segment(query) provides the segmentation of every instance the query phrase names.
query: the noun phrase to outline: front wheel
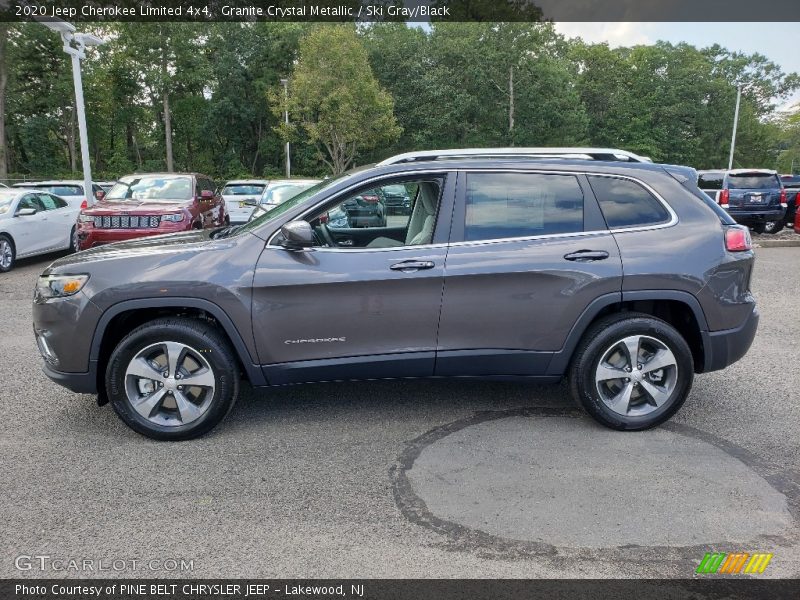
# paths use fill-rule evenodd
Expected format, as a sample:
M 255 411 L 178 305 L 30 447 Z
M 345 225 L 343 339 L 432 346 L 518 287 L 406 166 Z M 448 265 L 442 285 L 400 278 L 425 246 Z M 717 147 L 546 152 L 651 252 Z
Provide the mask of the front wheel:
M 10 238 L 5 235 L 0 235 L 0 272 L 7 272 L 13 269 L 16 258 L 14 245 Z
M 73 226 L 70 235 L 70 244 L 69 251 L 72 253 L 78 252 L 80 250 L 79 239 L 77 230 L 77 226 Z
M 111 355 L 106 373 L 106 390 L 113 408 L 125 423 L 139 433 L 157 440 L 184 440 L 197 437 L 209 431 L 223 419 L 234 405 L 239 390 L 239 371 L 236 359 L 226 339 L 217 329 L 203 322 L 185 318 L 162 318 L 147 323 L 134 330 L 119 343 Z
M 782 219 L 779 221 L 769 221 L 764 224 L 764 232 L 770 234 L 776 234 L 782 230 L 785 225 Z
M 587 331 L 576 352 L 570 372 L 570 383 L 573 397 L 595 420 L 608 427 L 620 430 L 641 430 L 656 426 L 669 419 L 683 404 L 691 388 L 694 370 L 691 350 L 682 336 L 668 323 L 641 313 L 623 313 L 603 319 Z

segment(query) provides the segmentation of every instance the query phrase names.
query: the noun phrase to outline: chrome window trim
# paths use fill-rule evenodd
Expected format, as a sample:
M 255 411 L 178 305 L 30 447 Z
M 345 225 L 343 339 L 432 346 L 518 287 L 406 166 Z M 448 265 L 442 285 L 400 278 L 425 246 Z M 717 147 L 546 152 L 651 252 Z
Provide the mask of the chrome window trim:
M 609 233 L 623 233 L 662 229 L 675 226 L 679 220 L 677 215 L 669 204 L 654 188 L 645 182 L 632 176 L 581 171 L 540 169 L 496 168 L 469 169 L 461 168 L 456 169 L 414 170 L 376 176 L 347 187 L 336 194 L 343 194 L 360 186 L 380 179 L 425 173 L 478 173 L 482 172 L 548 174 L 552 175 L 595 176 L 629 180 L 642 186 L 665 208 L 670 216 L 669 221 L 650 225 L 615 228 L 577 232 L 476 240 L 431 244 L 400 246 L 385 248 L 342 248 L 316 247 L 307 249 L 318 252 L 342 252 L 349 253 L 397 251 L 411 249 L 435 249 L 500 243 L 534 241 L 561 238 L 583 237 Z M 272 234 L 267 242 L 266 247 L 286 250 L 282 247 L 271 243 L 278 234 L 280 228 Z M 303 218 L 314 210 L 316 206 L 297 216 L 294 220 Z

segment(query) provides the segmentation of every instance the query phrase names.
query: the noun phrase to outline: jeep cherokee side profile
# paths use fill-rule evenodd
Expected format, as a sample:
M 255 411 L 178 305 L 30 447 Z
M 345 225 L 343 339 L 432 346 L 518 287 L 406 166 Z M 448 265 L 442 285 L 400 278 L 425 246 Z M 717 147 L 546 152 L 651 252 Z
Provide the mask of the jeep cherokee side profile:
M 754 259 L 748 231 L 698 189 L 691 169 L 652 164 L 616 149 L 544 149 L 430 151 L 405 155 L 322 182 L 245 225 L 145 238 L 96 248 L 57 260 L 39 277 L 33 304 L 34 331 L 48 377 L 77 393 L 99 393 L 131 428 L 154 439 L 177 440 L 196 437 L 212 429 L 233 407 L 242 377 L 254 386 L 357 379 L 456 376 L 557 382 L 568 376 L 574 398 L 601 424 L 620 430 L 639 430 L 659 425 L 677 411 L 689 394 L 694 374 L 721 369 L 745 355 L 755 335 L 759 317 L 749 285 Z M 402 185 L 411 200 L 411 212 L 366 227 L 330 217 L 367 191 Z

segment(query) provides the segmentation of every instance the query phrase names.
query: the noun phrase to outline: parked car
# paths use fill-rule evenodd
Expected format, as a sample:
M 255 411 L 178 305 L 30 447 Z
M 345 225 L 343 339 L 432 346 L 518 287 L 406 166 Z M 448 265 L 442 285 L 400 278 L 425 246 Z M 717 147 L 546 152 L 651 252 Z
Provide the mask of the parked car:
M 269 181 L 260 179 L 252 180 L 235 180 L 227 182 L 221 191 L 222 197 L 225 202 L 226 214 L 229 214 L 231 224 L 246 223 L 250 218 Z
M 17 259 L 68 249 L 75 252 L 77 246 L 76 227 L 76 219 L 79 209 L 70 205 L 63 199 L 49 193 L 31 189 L 11 188 L 0 188 L 0 272 L 10 271 L 14 266 Z
M 347 214 L 350 227 L 385 227 L 387 223 L 386 217 L 387 213 L 385 202 L 385 195 L 383 190 L 379 188 L 375 188 L 367 190 L 360 194 L 351 198 L 346 202 L 342 206 Z
M 249 220 L 255 219 L 284 202 L 292 198 L 298 194 L 322 181 L 318 179 L 282 179 L 280 180 L 273 180 L 267 185 L 259 199 L 258 203 L 251 215 Z
M 411 211 L 411 200 L 408 190 L 405 185 L 401 184 L 391 186 L 387 186 L 384 190 L 384 205 L 388 214 L 408 215 Z
M 766 233 L 768 223 L 771 234 L 783 228 L 783 220 L 787 206 L 787 194 L 776 171 L 764 169 L 738 169 L 729 171 L 719 170 L 698 171 L 698 187 L 713 199 L 731 215 L 737 223 L 747 225 L 757 233 Z
M 800 202 L 800 175 L 781 175 L 781 181 L 786 193 L 786 212 L 782 225 L 778 222 L 768 222 L 765 229 L 769 233 L 776 233 L 781 230 L 784 226 L 791 228 L 794 224 L 797 211 L 798 202 Z
M 55 195 L 65 200 L 73 207 L 79 209 L 88 207 L 87 195 L 84 191 L 84 182 L 77 180 L 52 180 L 50 181 L 24 182 L 14 184 L 13 187 L 17 188 L 34 189 L 45 191 Z M 101 200 L 106 193 L 101 186 L 96 183 L 92 183 L 92 192 L 95 202 Z
M 754 263 L 749 231 L 702 193 L 683 169 L 637 161 L 518 157 L 497 158 L 478 150 L 419 154 L 412 161 L 399 157 L 319 183 L 246 225 L 125 242 L 57 260 L 38 279 L 33 304 L 34 331 L 48 377 L 75 392 L 99 394 L 131 428 L 149 437 L 167 440 L 189 439 L 209 431 L 230 411 L 238 395 L 241 375 L 255 387 L 317 381 L 442 376 L 502 377 L 554 383 L 567 376 L 573 396 L 599 423 L 615 429 L 641 430 L 661 424 L 677 411 L 689 393 L 694 374 L 718 370 L 740 359 L 751 345 L 760 318 L 749 286 Z M 403 224 L 329 228 L 330 218 L 353 200 L 400 183 L 415 186 L 411 217 Z
M 190 173 L 182 174 L 165 173 L 161 174 L 137 174 L 121 178 L 104 198 L 93 207 L 82 209 L 78 221 L 78 237 L 81 250 L 113 242 L 149 236 L 215 227 L 229 223 L 223 200 L 215 191 L 216 187 L 210 178 L 202 174 Z

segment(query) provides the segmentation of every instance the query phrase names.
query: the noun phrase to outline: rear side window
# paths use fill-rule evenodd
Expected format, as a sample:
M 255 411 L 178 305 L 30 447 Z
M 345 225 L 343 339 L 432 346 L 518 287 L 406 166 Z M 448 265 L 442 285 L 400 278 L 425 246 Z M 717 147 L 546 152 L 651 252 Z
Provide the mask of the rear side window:
M 781 188 L 781 184 L 777 176 L 778 175 L 753 173 L 744 173 L 740 174 L 729 174 L 728 181 L 728 187 L 731 189 L 770 189 Z
M 48 185 L 46 186 L 35 186 L 39 189 L 43 189 L 60 196 L 82 196 L 83 192 L 82 187 L 74 185 Z
M 464 239 L 470 241 L 569 233 L 583 231 L 583 193 L 576 176 L 526 173 L 472 173 L 467 175 L 465 230 Z
M 662 204 L 646 189 L 641 185 L 631 180 L 609 177 L 587 176 L 600 205 L 608 227 L 612 229 L 617 228 L 654 225 L 669 221 L 669 214 Z
M 723 174 L 719 173 L 700 173 L 698 180 L 698 187 L 703 190 L 721 190 L 723 182 Z

